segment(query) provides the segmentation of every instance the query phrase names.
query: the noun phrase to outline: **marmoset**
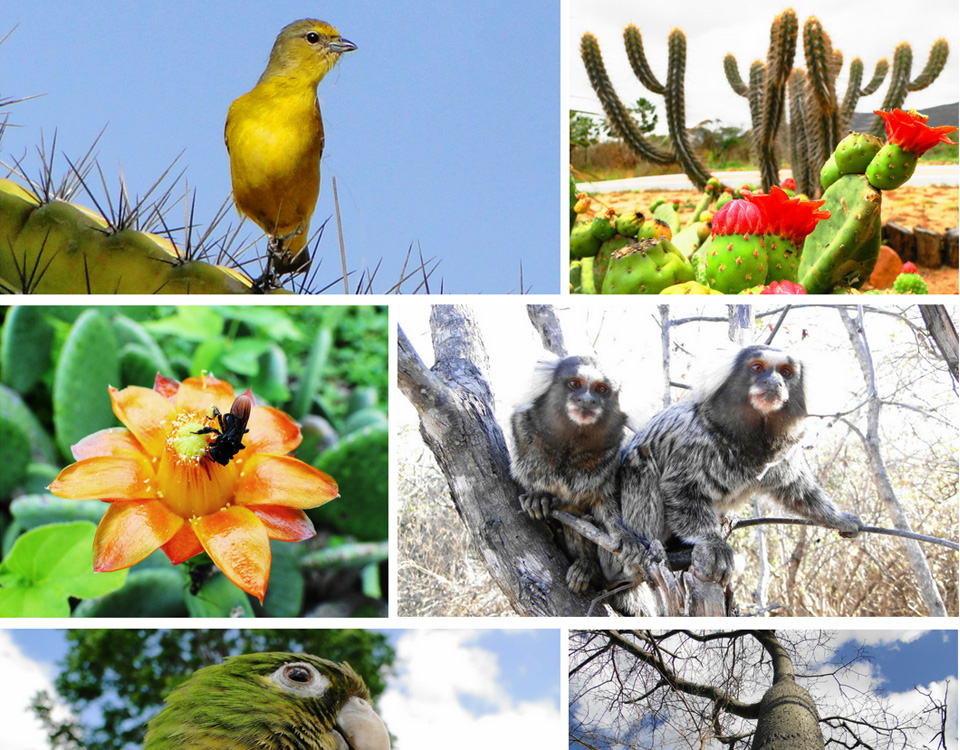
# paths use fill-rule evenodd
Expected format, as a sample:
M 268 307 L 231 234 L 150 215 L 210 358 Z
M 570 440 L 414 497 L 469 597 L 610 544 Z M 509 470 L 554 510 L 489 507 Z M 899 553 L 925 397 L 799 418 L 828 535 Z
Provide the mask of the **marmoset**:
M 687 399 L 662 411 L 624 445 L 620 469 L 621 509 L 625 526 L 645 537 L 666 542 L 673 537 L 693 545 L 692 570 L 699 577 L 726 585 L 734 574 L 734 552 L 721 535 L 721 517 L 760 493 L 767 494 L 793 514 L 838 529 L 842 537 L 855 538 L 863 526 L 857 516 L 839 510 L 816 481 L 800 449 L 801 425 L 807 415 L 802 364 L 785 352 L 761 345 L 742 348 L 729 365 Z M 604 560 L 604 573 L 612 580 L 623 576 L 623 568 L 638 567 L 638 561 Z
M 545 519 L 554 508 L 579 516 L 588 516 L 605 531 L 617 537 L 620 526 L 617 504 L 619 454 L 626 418 L 619 405 L 619 387 L 601 371 L 596 361 L 590 357 L 572 356 L 555 361 L 539 363 L 528 400 L 511 415 L 511 424 L 514 444 L 511 454 L 511 474 L 524 491 L 519 498 L 522 509 L 535 519 Z M 565 530 L 566 551 L 573 559 L 566 576 L 568 587 L 579 594 L 585 591 L 593 580 L 599 580 L 599 563 L 596 545 L 570 530 Z

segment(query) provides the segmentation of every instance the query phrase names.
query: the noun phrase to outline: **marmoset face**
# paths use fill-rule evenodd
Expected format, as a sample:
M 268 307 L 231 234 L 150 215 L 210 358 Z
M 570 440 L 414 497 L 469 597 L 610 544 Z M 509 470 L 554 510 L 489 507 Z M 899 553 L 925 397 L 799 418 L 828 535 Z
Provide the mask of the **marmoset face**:
M 789 401 L 791 384 L 800 380 L 800 365 L 784 352 L 768 349 L 747 358 L 738 369 L 738 375 L 748 382 L 747 395 L 749 404 L 759 413 L 766 415 L 779 411 Z

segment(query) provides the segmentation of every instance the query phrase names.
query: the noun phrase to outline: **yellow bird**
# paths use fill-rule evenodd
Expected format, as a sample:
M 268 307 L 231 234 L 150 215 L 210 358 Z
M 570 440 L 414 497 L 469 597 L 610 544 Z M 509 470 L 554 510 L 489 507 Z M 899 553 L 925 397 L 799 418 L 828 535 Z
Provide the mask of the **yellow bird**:
M 276 39 L 266 69 L 253 89 L 234 101 L 229 110 L 225 127 L 225 140 L 230 159 L 233 196 L 238 210 L 256 222 L 270 237 L 267 274 L 306 271 L 310 261 L 306 245 L 311 217 L 319 194 L 320 161 L 324 145 L 324 131 L 316 92 L 318 84 L 335 65 L 342 54 L 356 49 L 356 45 L 345 39 L 330 24 L 314 19 L 297 20 L 284 27 Z

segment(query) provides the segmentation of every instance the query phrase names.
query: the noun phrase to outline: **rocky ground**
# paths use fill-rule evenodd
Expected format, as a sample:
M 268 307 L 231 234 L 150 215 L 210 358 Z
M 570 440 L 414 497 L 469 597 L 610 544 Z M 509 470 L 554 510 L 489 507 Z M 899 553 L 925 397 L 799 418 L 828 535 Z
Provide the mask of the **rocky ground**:
M 940 233 L 958 225 L 959 194 L 957 187 L 912 187 L 908 185 L 892 191 L 884 191 L 882 215 L 884 221 L 894 221 L 908 228 L 923 227 Z M 592 208 L 598 210 L 609 205 L 618 211 L 629 210 L 646 211 L 651 203 L 661 197 L 667 200 L 680 200 L 681 221 L 691 214 L 702 193 L 695 191 L 635 191 L 631 192 L 602 194 L 594 198 Z M 920 267 L 919 272 L 926 282 L 930 294 L 958 294 L 958 269 L 943 266 L 937 269 Z

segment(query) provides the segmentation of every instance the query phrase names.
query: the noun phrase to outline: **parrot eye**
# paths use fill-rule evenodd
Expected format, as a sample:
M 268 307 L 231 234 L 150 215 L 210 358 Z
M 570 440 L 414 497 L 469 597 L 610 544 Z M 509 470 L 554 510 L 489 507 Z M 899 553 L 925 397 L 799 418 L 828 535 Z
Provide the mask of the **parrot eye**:
M 302 662 L 296 662 L 283 665 L 270 675 L 270 679 L 282 689 L 303 697 L 319 697 L 326 691 L 330 684 L 329 679 L 318 671 L 313 665 Z
M 299 665 L 294 665 L 296 666 L 286 667 L 284 674 L 288 679 L 294 682 L 305 684 L 309 683 L 312 677 L 309 671 L 305 668 Z

